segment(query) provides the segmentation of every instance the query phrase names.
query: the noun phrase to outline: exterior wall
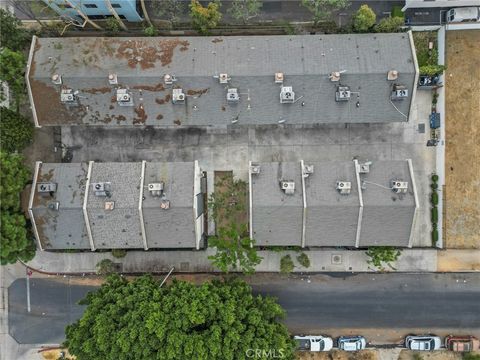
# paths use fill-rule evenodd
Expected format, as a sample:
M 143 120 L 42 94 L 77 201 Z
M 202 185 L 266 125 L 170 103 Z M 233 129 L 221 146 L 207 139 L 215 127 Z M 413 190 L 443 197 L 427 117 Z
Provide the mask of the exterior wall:
M 451 8 L 458 7 L 475 6 L 479 6 L 479 0 L 406 0 L 405 5 L 402 9 L 402 11 L 411 8 L 435 8 L 442 7 Z
M 113 17 L 104 0 L 70 0 L 71 4 L 76 7 L 91 19 L 95 19 L 96 16 L 105 17 Z M 136 8 L 136 0 L 110 0 L 112 5 L 117 13 L 121 18 L 131 22 L 139 22 L 143 20 Z M 65 16 L 78 19 L 80 18 L 77 12 L 74 8 L 65 8 L 66 2 L 63 0 L 41 0 L 44 2 L 51 8 L 61 16 Z M 95 5 L 95 8 L 86 7 L 86 5 Z M 117 5 L 121 7 L 114 7 Z
M 205 210 L 203 206 L 203 202 L 201 205 L 198 201 L 204 201 L 204 193 L 201 197 L 202 192 L 202 188 L 201 184 L 202 180 L 202 173 L 197 161 L 195 161 L 194 180 L 194 190 L 193 213 L 195 225 L 196 250 L 200 249 L 202 241 L 204 237 L 205 233 L 205 227 L 204 229 L 205 220 L 204 216 Z

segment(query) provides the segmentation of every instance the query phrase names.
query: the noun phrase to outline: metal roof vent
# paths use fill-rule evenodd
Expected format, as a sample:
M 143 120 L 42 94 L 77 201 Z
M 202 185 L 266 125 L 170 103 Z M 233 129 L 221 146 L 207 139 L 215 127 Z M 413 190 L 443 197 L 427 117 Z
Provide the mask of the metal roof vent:
M 133 100 L 131 95 L 128 91 L 128 89 L 123 88 L 119 88 L 116 93 L 117 103 L 121 106 L 133 106 Z
M 174 83 L 176 81 L 176 77 L 174 75 L 166 74 L 164 76 L 164 82 L 166 85 L 170 85 Z
M 350 194 L 351 190 L 351 182 L 345 181 L 337 181 L 336 186 L 336 190 L 342 195 L 346 195 Z
M 293 103 L 295 100 L 295 94 L 292 87 L 282 86 L 280 94 L 280 103 Z
M 283 84 L 284 78 L 284 73 L 280 72 L 276 72 L 278 73 L 275 73 L 275 83 L 279 84 Z
M 59 211 L 59 207 L 60 203 L 57 201 L 53 202 L 50 202 L 47 206 L 50 210 L 57 211 Z
M 305 178 L 309 176 L 309 175 L 314 173 L 314 165 L 304 165 L 302 170 L 302 174 Z
M 62 83 L 62 76 L 58 74 L 53 74 L 51 78 L 51 79 L 53 83 L 53 84 L 57 85 L 61 85 Z
M 403 85 L 394 84 L 393 89 L 391 95 L 391 100 L 403 100 L 406 98 L 408 98 L 408 89 Z
M 226 73 L 222 73 L 218 75 L 219 83 L 221 84 L 227 84 L 230 79 Z
M 292 180 L 285 180 L 280 182 L 281 189 L 288 195 L 293 195 L 295 190 L 295 182 Z
M 100 197 L 110 197 L 111 183 L 107 182 L 100 182 L 98 183 L 92 183 L 92 187 L 94 191 L 94 195 Z
M 338 86 L 337 89 L 335 96 L 335 100 L 338 102 L 347 101 L 350 99 L 351 95 L 350 88 L 347 86 Z
M 393 180 L 392 183 L 392 191 L 396 193 L 406 193 L 408 189 L 408 182 Z
M 57 184 L 53 182 L 41 182 L 37 184 L 37 191 L 40 193 L 47 193 L 56 192 L 57 188 Z
M 398 79 L 399 74 L 397 70 L 390 70 L 389 72 L 388 70 L 387 76 L 387 80 L 392 81 Z
M 75 102 L 76 100 L 76 98 L 75 94 L 72 89 L 62 89 L 61 91 L 60 98 L 61 102 L 67 104 L 71 104 Z
M 260 174 L 261 169 L 260 165 L 253 165 L 253 163 L 250 167 L 250 172 L 252 175 L 255 174 Z
M 239 101 L 239 97 L 238 90 L 235 88 L 229 88 L 227 91 L 227 95 L 226 95 L 228 103 L 229 102 L 237 102 Z
M 118 83 L 118 79 L 117 74 L 113 73 L 110 73 L 108 76 L 108 80 L 110 85 L 117 85 Z
M 340 80 L 341 74 L 346 71 L 334 71 L 336 72 L 331 72 L 329 76 L 330 81 L 335 82 L 341 81 Z
M 170 209 L 170 201 L 166 199 L 162 199 L 161 203 L 160 204 L 160 208 L 164 210 L 166 210 Z
M 359 165 L 358 171 L 360 174 L 364 174 L 369 173 L 370 167 L 371 164 L 372 166 L 372 162 L 371 161 L 367 161 L 367 162 L 360 164 Z
M 180 103 L 178 104 L 183 104 L 185 101 L 185 95 L 182 89 L 181 88 L 177 88 L 172 90 L 172 102 L 175 104 Z
M 115 204 L 115 202 L 113 201 L 106 201 L 104 204 L 104 210 L 109 211 L 110 211 L 114 210 Z
M 162 182 L 158 182 L 160 183 L 149 183 L 148 185 L 148 189 L 151 195 L 155 197 L 157 197 L 161 196 L 164 188 L 164 183 Z

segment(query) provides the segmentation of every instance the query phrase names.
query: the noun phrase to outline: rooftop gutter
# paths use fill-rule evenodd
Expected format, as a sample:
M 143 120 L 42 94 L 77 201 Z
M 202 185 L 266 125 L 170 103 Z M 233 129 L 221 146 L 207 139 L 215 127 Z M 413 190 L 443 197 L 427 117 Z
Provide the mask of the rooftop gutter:
M 357 227 L 356 238 L 355 247 L 359 247 L 361 231 L 361 225 L 363 217 L 363 205 L 364 207 L 360 178 L 359 171 L 359 167 L 358 160 L 355 159 L 354 162 L 356 178 L 357 183 L 357 187 L 359 195 L 359 210 Z
M 307 204 L 305 188 L 304 164 L 304 163 L 303 159 L 300 161 L 301 167 L 301 173 L 302 187 L 303 207 L 302 229 L 301 247 L 304 248 L 306 243 L 306 222 L 307 208 Z
M 143 201 L 144 183 L 145 171 L 146 161 L 142 161 L 141 175 L 140 182 L 140 193 L 138 207 L 140 221 L 142 240 L 143 240 L 144 250 L 148 250 L 148 248 L 146 236 L 145 226 L 143 214 Z
M 407 31 L 409 37 L 412 54 L 415 70 L 415 75 L 414 82 L 412 88 L 412 94 L 409 111 L 407 122 L 408 120 L 409 122 L 415 100 L 419 75 L 419 68 L 416 53 L 413 37 L 412 32 L 412 30 Z
M 90 161 L 89 164 L 88 168 L 87 177 L 84 200 L 82 208 L 84 217 L 84 219 L 91 248 L 91 251 L 95 251 L 95 247 L 92 234 L 88 216 L 87 207 L 87 203 L 88 199 L 90 182 L 93 164 L 94 164 L 94 161 Z
M 25 76 L 25 77 L 27 88 L 28 95 L 35 125 L 35 127 L 40 128 L 42 127 L 39 124 L 36 110 L 33 98 L 30 81 L 30 76 L 31 64 L 33 59 L 33 55 L 34 53 L 37 40 L 37 36 L 34 35 L 32 38 L 31 46 L 29 51 L 29 55 L 27 65 L 26 67 L 27 69 Z
M 32 186 L 29 199 L 28 210 L 34 233 L 34 235 L 37 241 L 39 248 L 43 251 L 44 249 L 40 240 L 40 237 L 37 228 L 33 212 L 33 203 L 35 192 L 37 182 L 37 178 L 39 173 L 39 169 L 42 162 L 38 160 L 35 164 L 34 175 Z
M 408 245 L 409 248 L 413 247 L 412 246 L 414 234 L 414 230 L 416 222 L 418 217 L 419 203 L 416 185 L 413 168 L 412 161 L 411 159 L 407 159 L 408 166 L 410 175 L 412 182 L 412 187 L 414 195 L 415 206 L 410 233 Z

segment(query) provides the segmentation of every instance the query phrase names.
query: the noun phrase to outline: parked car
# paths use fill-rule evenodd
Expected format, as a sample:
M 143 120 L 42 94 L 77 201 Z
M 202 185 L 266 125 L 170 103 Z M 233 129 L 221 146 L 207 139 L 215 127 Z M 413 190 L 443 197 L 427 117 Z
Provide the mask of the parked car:
M 338 338 L 338 347 L 340 350 L 349 351 L 355 351 L 362 350 L 366 348 L 366 339 L 362 336 L 342 336 Z
M 470 336 L 456 336 L 450 335 L 445 338 L 445 347 L 449 350 L 459 352 L 467 352 L 476 351 L 480 349 L 480 341 L 476 337 Z
M 447 22 L 450 23 L 473 22 L 480 22 L 480 7 L 460 7 L 458 8 L 454 8 L 450 9 L 447 13 Z
M 321 351 L 330 351 L 333 347 L 333 341 L 330 337 L 320 336 L 294 336 L 294 339 L 297 343 L 297 350 L 304 351 L 320 352 Z
M 428 351 L 439 350 L 441 346 L 441 341 L 440 337 L 431 335 L 414 335 L 412 336 L 407 336 L 405 339 L 405 344 L 407 348 L 411 350 L 424 351 Z

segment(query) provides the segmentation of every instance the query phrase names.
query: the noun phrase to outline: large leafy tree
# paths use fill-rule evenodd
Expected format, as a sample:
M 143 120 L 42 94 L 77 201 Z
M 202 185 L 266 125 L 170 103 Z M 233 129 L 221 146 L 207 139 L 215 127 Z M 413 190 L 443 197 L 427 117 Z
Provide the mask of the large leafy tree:
M 257 0 L 234 0 L 231 5 L 232 6 L 228 9 L 228 13 L 236 20 L 241 21 L 245 24 L 251 19 L 258 16 L 263 5 L 261 1 Z
M 30 120 L 24 117 L 19 114 L 4 107 L 0 107 L 0 148 L 8 152 L 20 151 L 28 145 L 32 141 L 33 135 L 33 125 Z
M 277 354 L 282 353 L 284 359 L 292 359 L 294 346 L 285 326 L 277 321 L 285 315 L 283 309 L 271 298 L 252 295 L 251 289 L 245 282 L 237 280 L 207 282 L 199 286 L 187 282 L 174 280 L 172 284 L 160 288 L 159 283 L 149 276 L 144 276 L 131 281 L 115 275 L 109 277 L 98 291 L 90 293 L 81 303 L 88 305 L 81 319 L 66 328 L 66 345 L 72 354 L 83 360 L 127 360 L 178 359 L 213 360 L 248 359 L 248 349 L 276 350 Z
M 354 16 L 353 23 L 354 28 L 356 32 L 366 32 L 370 30 L 374 26 L 376 22 L 376 14 L 368 5 L 364 4 L 359 8 Z
M 318 25 L 322 21 L 329 19 L 334 11 L 340 10 L 346 8 L 350 4 L 348 0 L 302 0 L 302 5 L 308 9 L 312 13 L 314 25 Z
M 22 52 L 13 51 L 8 48 L 4 48 L 0 50 L 0 79 L 8 84 L 10 90 L 14 95 L 16 107 L 18 112 L 21 99 L 25 92 L 25 83 L 24 78 L 26 59 Z M 3 94 L 0 95 L 3 99 Z
M 366 253 L 369 258 L 368 263 L 383 271 L 385 269 L 384 264 L 395 270 L 391 263 L 396 261 L 401 254 L 400 250 L 396 248 L 387 246 L 379 246 L 375 247 L 369 247 Z
M 190 8 L 190 15 L 193 27 L 197 29 L 201 34 L 208 34 L 209 30 L 215 28 L 218 24 L 221 19 L 222 15 L 219 10 L 220 6 L 220 2 L 218 0 L 210 2 L 205 8 L 198 0 L 192 0 L 189 6 Z
M 0 9 L 0 46 L 3 48 L 8 48 L 14 51 L 21 51 L 29 44 L 31 36 L 30 32 L 22 27 L 20 21 L 9 12 L 4 9 Z

